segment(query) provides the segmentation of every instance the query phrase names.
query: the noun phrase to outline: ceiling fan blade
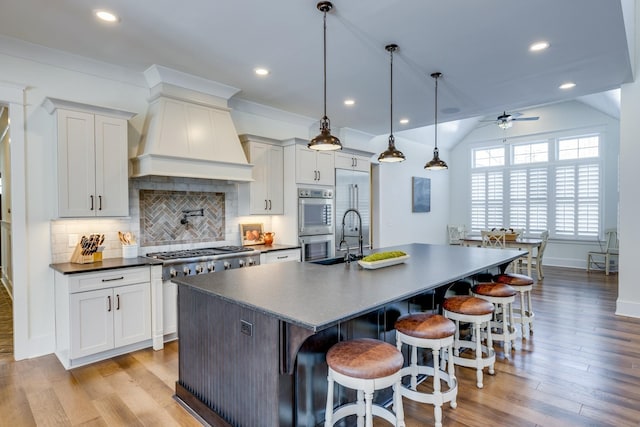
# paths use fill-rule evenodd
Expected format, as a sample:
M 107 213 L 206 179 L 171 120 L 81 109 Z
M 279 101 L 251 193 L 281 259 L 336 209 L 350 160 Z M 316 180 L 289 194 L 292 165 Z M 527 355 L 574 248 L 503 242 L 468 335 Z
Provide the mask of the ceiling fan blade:
M 511 120 L 518 121 L 534 121 L 539 119 L 539 117 L 535 116 L 537 117 L 528 117 L 514 118 Z

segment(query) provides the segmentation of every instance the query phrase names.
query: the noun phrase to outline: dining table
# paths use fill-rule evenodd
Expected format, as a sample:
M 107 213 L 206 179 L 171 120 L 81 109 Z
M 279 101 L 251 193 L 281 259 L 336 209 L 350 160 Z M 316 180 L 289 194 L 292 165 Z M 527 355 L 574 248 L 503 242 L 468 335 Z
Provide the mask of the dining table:
M 513 240 L 505 240 L 503 245 L 507 248 L 525 250 L 527 251 L 526 258 L 527 256 L 527 275 L 532 277 L 532 268 L 533 252 L 534 248 L 537 254 L 544 240 L 537 238 L 523 238 L 519 237 Z M 460 240 L 462 246 L 471 247 L 482 247 L 483 240 L 481 236 L 466 236 Z M 538 281 L 542 277 L 540 269 L 540 265 L 536 262 L 536 270 Z

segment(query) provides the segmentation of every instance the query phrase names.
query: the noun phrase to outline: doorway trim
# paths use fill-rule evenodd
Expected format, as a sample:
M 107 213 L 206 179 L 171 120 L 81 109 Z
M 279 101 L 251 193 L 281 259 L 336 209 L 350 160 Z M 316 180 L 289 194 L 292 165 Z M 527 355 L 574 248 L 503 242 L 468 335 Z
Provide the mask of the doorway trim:
M 25 109 L 25 86 L 0 81 L 0 102 L 9 105 L 10 133 L 10 155 L 11 169 L 10 173 L 11 197 L 11 232 L 12 238 L 11 248 L 12 252 L 13 314 L 14 346 L 14 359 L 19 360 L 29 356 L 28 343 L 29 320 L 28 315 L 28 262 L 26 220 L 26 180 Z

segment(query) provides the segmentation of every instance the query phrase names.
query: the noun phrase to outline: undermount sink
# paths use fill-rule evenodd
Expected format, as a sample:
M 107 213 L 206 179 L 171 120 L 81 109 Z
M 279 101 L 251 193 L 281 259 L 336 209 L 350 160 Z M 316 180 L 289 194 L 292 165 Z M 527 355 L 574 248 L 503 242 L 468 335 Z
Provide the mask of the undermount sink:
M 312 263 L 322 265 L 333 265 L 343 263 L 345 263 L 345 259 L 342 255 L 341 257 L 337 257 L 325 259 L 314 261 L 309 261 Z

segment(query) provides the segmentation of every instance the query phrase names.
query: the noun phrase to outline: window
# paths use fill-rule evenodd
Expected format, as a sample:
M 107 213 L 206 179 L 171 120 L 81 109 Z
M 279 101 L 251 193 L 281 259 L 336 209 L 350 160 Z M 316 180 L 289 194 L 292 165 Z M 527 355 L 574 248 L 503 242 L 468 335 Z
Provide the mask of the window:
M 505 162 L 505 149 L 502 147 L 498 147 L 496 148 L 491 148 L 474 150 L 473 155 L 473 167 L 478 168 L 483 167 L 504 166 Z
M 496 227 L 509 227 L 523 229 L 526 234 L 538 234 L 547 229 L 554 238 L 576 239 L 597 237 L 601 228 L 601 194 L 600 137 L 596 134 L 569 138 L 560 138 L 521 144 L 512 144 L 501 147 L 476 148 L 472 150 L 473 166 L 471 176 L 471 229 L 476 232 Z

